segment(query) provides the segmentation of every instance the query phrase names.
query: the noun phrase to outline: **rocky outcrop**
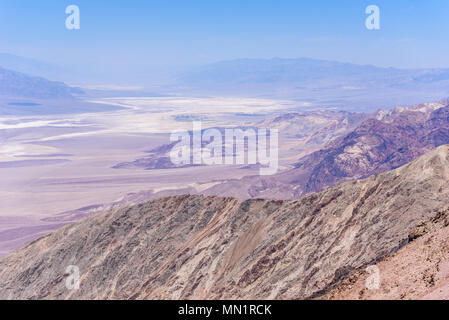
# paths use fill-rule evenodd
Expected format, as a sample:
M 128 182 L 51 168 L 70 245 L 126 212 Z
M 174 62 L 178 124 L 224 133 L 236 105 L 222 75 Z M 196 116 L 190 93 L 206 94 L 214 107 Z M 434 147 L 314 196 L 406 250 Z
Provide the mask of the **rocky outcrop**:
M 246 299 L 299 299 L 313 297 L 347 277 L 352 271 L 380 260 L 408 243 L 410 233 L 424 221 L 431 219 L 440 209 L 449 206 L 449 146 L 442 146 L 406 166 L 359 181 L 347 182 L 323 192 L 292 201 L 245 200 L 197 196 L 178 196 L 159 199 L 94 216 L 65 227 L 34 242 L 0 260 L 0 298 L 7 299 L 223 299 L 231 298 Z M 66 271 L 70 265 L 80 268 L 80 290 L 67 290 L 66 283 L 70 276 Z

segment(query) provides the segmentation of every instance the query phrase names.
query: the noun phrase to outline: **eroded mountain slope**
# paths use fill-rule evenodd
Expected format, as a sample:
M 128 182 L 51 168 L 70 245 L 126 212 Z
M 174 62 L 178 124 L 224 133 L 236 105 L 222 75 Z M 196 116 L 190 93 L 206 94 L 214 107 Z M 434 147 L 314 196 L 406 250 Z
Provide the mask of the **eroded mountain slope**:
M 449 146 L 442 146 L 401 168 L 363 180 L 344 183 L 320 193 L 308 196 L 296 201 L 239 200 L 228 198 L 193 196 L 179 196 L 159 199 L 92 217 L 65 227 L 36 241 L 0 260 L 0 298 L 15 299 L 173 299 L 188 298 L 222 299 L 229 298 L 252 299 L 274 298 L 279 299 L 308 298 L 342 279 L 352 271 L 378 260 L 406 244 L 411 230 L 449 204 Z M 65 272 L 68 265 L 78 266 L 81 273 L 80 290 L 68 290 L 65 285 L 68 276 Z

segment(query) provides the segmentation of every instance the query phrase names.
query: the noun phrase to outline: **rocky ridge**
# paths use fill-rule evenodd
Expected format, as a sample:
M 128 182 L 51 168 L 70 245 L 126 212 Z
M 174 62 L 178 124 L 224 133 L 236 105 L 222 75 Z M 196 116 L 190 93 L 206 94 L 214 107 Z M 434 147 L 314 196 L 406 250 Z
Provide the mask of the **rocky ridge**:
M 322 192 L 293 201 L 245 200 L 198 196 L 178 196 L 163 198 L 97 215 L 67 226 L 32 243 L 0 260 L 0 298 L 5 299 L 240 299 L 304 299 L 313 297 L 348 277 L 353 271 L 378 261 L 406 245 L 412 230 L 436 215 L 438 211 L 449 206 L 449 146 L 442 146 L 412 162 L 395 170 L 357 181 L 347 182 Z M 66 271 L 71 264 L 80 268 L 80 290 L 67 290 L 65 283 L 69 276 Z

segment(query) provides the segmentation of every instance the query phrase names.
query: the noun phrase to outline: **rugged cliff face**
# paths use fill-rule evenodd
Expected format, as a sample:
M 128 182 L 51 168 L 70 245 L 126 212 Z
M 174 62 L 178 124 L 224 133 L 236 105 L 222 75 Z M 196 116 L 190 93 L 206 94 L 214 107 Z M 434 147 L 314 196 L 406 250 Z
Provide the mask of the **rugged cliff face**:
M 213 187 L 203 192 L 207 195 L 229 195 L 237 197 L 280 199 L 295 199 L 314 192 L 318 192 L 344 181 L 366 178 L 371 175 L 392 170 L 412 161 L 429 151 L 439 146 L 449 143 L 449 102 L 445 101 L 438 103 L 427 103 L 413 106 L 409 108 L 398 108 L 392 111 L 380 111 L 374 116 L 364 121 L 349 133 L 332 140 L 320 150 L 303 157 L 297 162 L 294 169 L 288 170 L 273 176 L 265 177 L 254 176 L 232 181 Z
M 295 201 L 239 200 L 228 198 L 193 196 L 178 196 L 159 199 L 95 216 L 65 227 L 36 241 L 0 260 L 0 298 L 13 299 L 192 299 L 196 298 L 213 299 L 237 298 L 244 299 L 291 299 L 312 297 L 343 279 L 353 270 L 375 262 L 408 243 L 410 232 L 421 223 L 433 217 L 440 209 L 449 207 L 449 146 L 442 146 L 405 166 L 364 180 L 344 183 L 320 193 L 311 195 Z M 65 269 L 70 265 L 78 266 L 81 274 L 79 290 L 67 290 Z

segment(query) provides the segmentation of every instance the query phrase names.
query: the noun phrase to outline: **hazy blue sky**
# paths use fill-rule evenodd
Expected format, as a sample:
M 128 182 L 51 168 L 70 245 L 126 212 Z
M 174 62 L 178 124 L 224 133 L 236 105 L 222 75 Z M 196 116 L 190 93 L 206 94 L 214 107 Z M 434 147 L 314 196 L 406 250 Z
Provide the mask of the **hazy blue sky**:
M 309 57 L 385 66 L 408 67 L 449 67 L 449 0 L 372 0 L 368 1 L 348 0 L 283 1 L 241 0 L 176 1 L 172 0 L 151 1 L 85 0 L 0 0 L 0 51 L 67 65 L 88 65 L 120 67 L 142 65 L 149 66 L 194 65 L 235 58 Z M 381 12 L 381 31 L 370 31 L 365 28 L 365 7 L 371 4 L 379 5 Z M 65 7 L 71 4 L 79 5 L 81 12 L 81 30 L 71 31 L 65 29 Z

